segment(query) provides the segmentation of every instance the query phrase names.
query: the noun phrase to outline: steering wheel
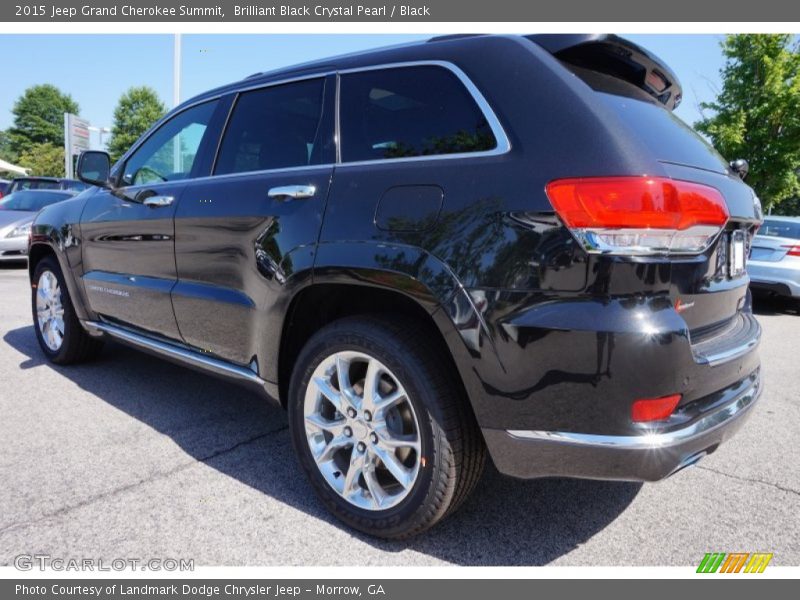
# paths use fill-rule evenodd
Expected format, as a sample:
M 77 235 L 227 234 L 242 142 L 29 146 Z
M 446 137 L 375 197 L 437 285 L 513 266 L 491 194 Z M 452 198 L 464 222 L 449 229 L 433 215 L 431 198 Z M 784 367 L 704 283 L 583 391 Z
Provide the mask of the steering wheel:
M 168 179 L 153 169 L 147 166 L 143 166 L 138 170 L 137 170 L 133 178 L 133 183 L 136 184 L 143 183 L 147 183 L 140 180 L 145 176 L 152 176 L 158 179 L 162 182 L 167 182 Z

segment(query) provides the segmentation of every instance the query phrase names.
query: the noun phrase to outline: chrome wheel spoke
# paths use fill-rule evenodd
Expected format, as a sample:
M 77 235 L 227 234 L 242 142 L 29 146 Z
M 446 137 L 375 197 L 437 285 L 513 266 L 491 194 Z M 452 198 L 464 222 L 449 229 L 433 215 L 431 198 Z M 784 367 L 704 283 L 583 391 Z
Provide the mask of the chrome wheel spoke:
M 349 465 L 345 478 L 343 486 L 342 494 L 346 497 L 359 492 L 361 488 L 358 485 L 359 477 L 362 473 L 364 469 L 366 456 L 364 451 L 359 451 L 354 445 Z
M 419 438 L 417 434 L 394 434 L 386 427 L 384 426 L 379 428 L 375 427 L 375 431 L 378 437 L 378 444 L 384 448 L 393 451 L 402 448 L 411 448 L 418 452 L 420 448 Z
M 364 378 L 362 408 L 374 412 L 376 400 L 379 398 L 378 393 L 378 387 L 381 372 L 379 364 L 376 360 L 370 360 L 367 365 L 366 373 Z
M 350 404 L 343 394 L 332 386 L 329 380 L 322 377 L 314 377 L 314 383 L 319 391 L 325 399 L 327 399 L 341 415 L 345 415 Z
M 317 464 L 325 463 L 332 460 L 337 452 L 345 448 L 353 441 L 344 436 L 338 436 L 331 439 L 315 457 Z
M 413 471 L 403 465 L 393 452 L 377 447 L 375 451 L 381 462 L 402 487 L 406 490 L 413 482 Z
M 374 468 L 374 466 L 368 469 L 365 469 L 363 473 L 366 484 L 372 500 L 372 505 L 375 509 L 379 509 L 383 506 L 386 496 L 386 495 L 377 479 Z
M 345 419 L 340 419 L 333 421 L 326 419 L 318 414 L 314 414 L 305 416 L 307 430 L 310 428 L 321 433 L 324 432 L 329 432 L 335 437 L 342 436 L 345 423 Z
M 389 409 L 399 404 L 407 399 L 405 391 L 401 388 L 400 388 L 383 397 L 376 397 L 374 404 L 374 409 L 377 415 L 384 415 Z

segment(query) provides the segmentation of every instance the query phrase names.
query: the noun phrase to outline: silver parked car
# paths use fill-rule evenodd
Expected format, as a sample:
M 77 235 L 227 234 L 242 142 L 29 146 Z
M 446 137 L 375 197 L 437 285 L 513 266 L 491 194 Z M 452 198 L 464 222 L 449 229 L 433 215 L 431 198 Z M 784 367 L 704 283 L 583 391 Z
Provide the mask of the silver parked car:
M 750 260 L 747 268 L 751 281 L 751 287 L 756 290 L 767 291 L 779 296 L 791 298 L 800 302 L 800 217 L 767 216 L 753 240 Z
M 57 190 L 22 190 L 11 193 L 0 200 L 0 262 L 27 260 L 28 241 L 31 225 L 37 212 L 46 206 L 74 197 L 76 192 Z

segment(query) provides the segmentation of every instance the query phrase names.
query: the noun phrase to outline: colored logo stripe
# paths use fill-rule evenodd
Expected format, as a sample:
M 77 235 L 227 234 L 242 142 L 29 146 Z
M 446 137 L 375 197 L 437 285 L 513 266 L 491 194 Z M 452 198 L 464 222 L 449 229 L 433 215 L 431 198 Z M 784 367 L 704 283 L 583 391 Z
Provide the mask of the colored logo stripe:
M 751 558 L 744 570 L 745 573 L 763 573 L 773 556 L 773 553 L 756 553 L 751 555 Z
M 738 573 L 743 571 L 745 573 L 763 573 L 773 556 L 773 553 L 732 553 L 728 554 L 724 553 L 706 553 L 699 565 L 696 572 L 701 573 Z
M 706 553 L 697 570 L 698 573 L 716 573 L 720 565 L 725 557 L 725 553 Z

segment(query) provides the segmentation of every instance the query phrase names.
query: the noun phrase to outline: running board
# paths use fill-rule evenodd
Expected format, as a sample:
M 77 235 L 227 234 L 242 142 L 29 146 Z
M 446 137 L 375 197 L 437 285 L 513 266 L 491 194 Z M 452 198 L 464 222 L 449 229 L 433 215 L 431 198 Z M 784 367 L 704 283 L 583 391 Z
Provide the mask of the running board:
M 250 369 L 216 358 L 208 356 L 187 347 L 159 340 L 126 328 L 103 322 L 91 321 L 83 321 L 84 325 L 93 332 L 105 334 L 125 344 L 164 358 L 185 366 L 238 382 L 269 396 L 268 389 L 269 384 Z

